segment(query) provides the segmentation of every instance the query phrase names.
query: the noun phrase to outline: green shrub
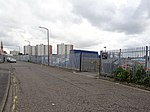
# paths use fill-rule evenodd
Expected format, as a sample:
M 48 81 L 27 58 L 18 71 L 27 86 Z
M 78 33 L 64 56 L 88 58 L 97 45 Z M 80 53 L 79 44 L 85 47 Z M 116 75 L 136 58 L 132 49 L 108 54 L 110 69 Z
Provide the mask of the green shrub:
M 131 69 L 129 70 L 125 70 L 121 67 L 119 67 L 115 70 L 113 72 L 115 80 L 121 81 L 125 81 L 129 83 L 130 82 L 137 84 L 146 86 L 150 86 L 150 77 L 147 77 L 146 72 L 143 67 L 144 66 L 138 66 L 136 71 L 135 75 L 133 75 L 133 71 Z
M 113 72 L 115 76 L 116 81 L 117 80 L 122 81 L 126 81 L 129 75 L 129 72 L 128 71 L 123 69 L 124 68 L 119 67 Z
M 133 82 L 133 75 L 131 71 L 130 72 L 126 80 L 128 83 Z
M 150 77 L 144 77 L 143 82 L 144 85 L 149 86 L 150 86 Z
M 142 80 L 146 75 L 146 73 L 143 67 L 144 66 L 138 66 L 135 76 L 134 75 L 134 80 L 138 81 L 136 80 Z

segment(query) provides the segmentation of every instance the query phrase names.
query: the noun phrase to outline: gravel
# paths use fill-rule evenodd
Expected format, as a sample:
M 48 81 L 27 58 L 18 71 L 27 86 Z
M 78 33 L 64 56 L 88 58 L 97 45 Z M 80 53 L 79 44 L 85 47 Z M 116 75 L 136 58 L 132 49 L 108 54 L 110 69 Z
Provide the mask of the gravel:
M 18 64 L 12 64 L 15 69 L 15 75 L 17 78 L 17 98 L 18 96 L 17 111 L 20 112 L 149 112 L 150 108 L 150 92 L 148 91 L 135 88 L 126 86 L 120 84 L 99 79 L 95 79 L 91 77 L 84 76 L 84 73 L 72 73 L 61 69 L 48 67 L 29 63 L 21 62 L 16 63 Z

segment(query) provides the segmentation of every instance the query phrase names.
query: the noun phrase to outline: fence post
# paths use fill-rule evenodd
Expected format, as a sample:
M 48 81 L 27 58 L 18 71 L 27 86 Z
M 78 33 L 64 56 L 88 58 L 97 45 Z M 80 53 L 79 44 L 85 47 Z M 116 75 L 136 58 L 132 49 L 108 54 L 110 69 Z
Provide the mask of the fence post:
M 82 70 L 82 52 L 81 50 L 80 57 L 80 73 Z
M 100 51 L 100 55 L 99 64 L 99 78 L 100 78 L 102 70 L 102 51 Z
M 148 59 L 148 68 L 150 68 L 150 47 L 149 45 L 148 50 L 149 54 Z M 148 75 L 149 77 L 149 73 L 148 71 Z
M 146 46 L 146 50 L 145 63 L 145 69 L 149 68 L 148 67 L 148 46 Z
M 119 67 L 121 64 L 121 48 L 119 51 L 119 60 L 118 58 L 119 62 Z

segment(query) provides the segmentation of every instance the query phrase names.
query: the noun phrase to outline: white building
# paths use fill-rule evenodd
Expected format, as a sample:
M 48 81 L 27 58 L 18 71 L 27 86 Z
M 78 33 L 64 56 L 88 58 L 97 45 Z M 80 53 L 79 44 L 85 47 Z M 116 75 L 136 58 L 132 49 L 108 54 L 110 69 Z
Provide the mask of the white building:
M 27 55 L 31 55 L 31 46 L 29 45 L 25 46 L 24 47 L 24 54 Z
M 48 55 L 48 45 L 43 46 L 45 47 L 45 55 Z M 52 54 L 52 46 L 50 46 L 50 49 L 49 53 Z
M 42 44 L 34 46 L 27 45 L 29 46 L 24 46 L 24 54 L 32 55 L 43 56 L 47 56 L 48 54 L 48 45 L 45 45 Z M 52 54 L 52 47 L 53 46 L 49 45 L 49 54 Z
M 66 55 L 70 54 L 70 50 L 73 50 L 73 45 L 65 45 L 65 54 L 68 54 Z
M 41 44 L 40 45 L 36 45 L 37 50 L 36 48 L 37 52 L 37 56 L 44 56 L 45 54 L 45 47 L 44 46 L 46 45 Z
M 36 46 L 31 46 L 31 55 L 36 55 Z
M 69 55 L 70 54 L 70 50 L 73 50 L 73 45 L 69 44 L 65 44 L 63 43 L 61 44 L 57 44 L 57 54 L 60 55 Z
M 48 45 L 39 44 L 41 45 L 36 45 L 37 55 L 40 56 L 48 56 Z M 49 45 L 49 54 L 52 54 L 52 47 L 53 46 Z

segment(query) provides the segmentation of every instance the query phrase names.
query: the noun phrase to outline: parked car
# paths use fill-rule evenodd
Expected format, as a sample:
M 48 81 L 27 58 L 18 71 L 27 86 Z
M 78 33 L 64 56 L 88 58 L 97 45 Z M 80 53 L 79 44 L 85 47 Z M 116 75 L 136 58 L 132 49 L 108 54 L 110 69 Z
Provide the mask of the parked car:
M 11 57 L 8 57 L 6 58 L 7 62 L 10 62 Z
M 11 57 L 7 57 L 7 62 L 14 63 L 16 63 L 16 59 L 15 59 Z
M 16 59 L 12 58 L 10 58 L 10 63 L 16 63 Z

